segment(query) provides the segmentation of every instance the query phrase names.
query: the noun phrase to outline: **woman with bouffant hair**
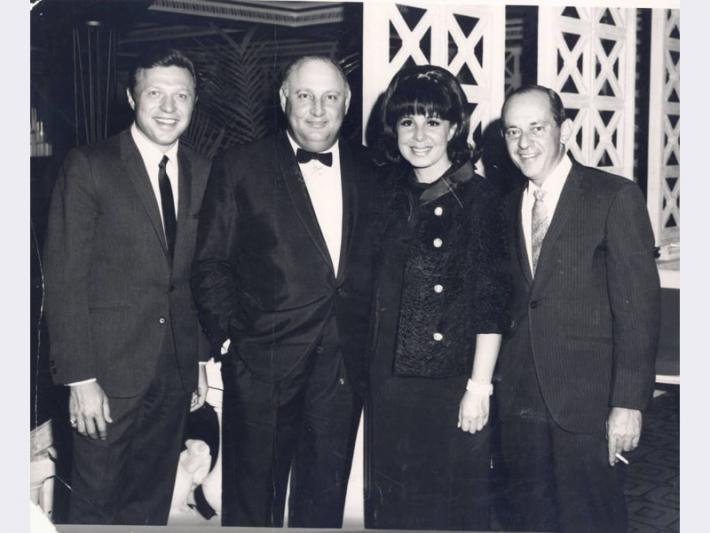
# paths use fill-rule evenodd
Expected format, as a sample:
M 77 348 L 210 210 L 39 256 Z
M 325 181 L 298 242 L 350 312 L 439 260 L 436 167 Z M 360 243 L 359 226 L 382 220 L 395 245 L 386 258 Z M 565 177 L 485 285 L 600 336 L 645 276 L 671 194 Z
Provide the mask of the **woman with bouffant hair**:
M 367 471 L 366 526 L 371 528 L 489 530 L 489 494 L 490 439 L 488 423 L 492 376 L 505 323 L 508 292 L 507 264 L 498 195 L 491 183 L 475 173 L 468 142 L 469 122 L 464 93 L 453 75 L 441 67 L 427 65 L 402 69 L 392 80 L 382 100 L 382 137 L 378 147 L 380 160 L 389 164 L 385 171 L 389 202 L 383 216 L 373 323 L 373 338 L 370 371 L 371 392 L 367 412 Z

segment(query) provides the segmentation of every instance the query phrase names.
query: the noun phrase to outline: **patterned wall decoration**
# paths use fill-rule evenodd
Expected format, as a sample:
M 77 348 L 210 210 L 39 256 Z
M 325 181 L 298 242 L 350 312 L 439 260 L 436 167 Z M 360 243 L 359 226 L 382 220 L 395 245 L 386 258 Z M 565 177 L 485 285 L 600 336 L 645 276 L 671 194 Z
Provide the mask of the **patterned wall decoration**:
M 680 15 L 679 10 L 654 9 L 652 16 L 651 61 L 649 112 L 648 187 L 648 207 L 657 241 L 661 245 L 673 245 L 664 252 L 671 256 L 679 253 L 680 229 Z
M 518 88 L 522 85 L 521 64 L 522 50 L 522 46 L 518 44 L 507 46 L 505 53 L 505 90 L 506 94 L 513 89 Z
M 504 87 L 506 95 L 513 90 L 519 88 L 523 82 L 522 66 L 524 41 L 523 28 L 524 20 L 520 17 L 510 16 L 506 12 L 506 37 L 505 54 Z
M 486 125 L 499 116 L 504 94 L 504 65 L 502 59 L 505 49 L 505 6 L 452 5 L 410 0 L 403 3 L 388 2 L 364 3 L 363 26 L 363 132 L 366 127 L 373 106 L 396 72 L 407 64 L 433 64 L 445 67 L 457 76 L 473 109 L 471 120 L 472 144 L 477 141 Z
M 538 83 L 551 87 L 559 92 L 573 122 L 573 135 L 570 150 L 574 157 L 582 163 L 601 168 L 628 178 L 633 178 L 635 52 L 636 46 L 635 36 L 636 26 L 635 9 L 578 7 L 540 7 L 539 12 L 538 39 Z

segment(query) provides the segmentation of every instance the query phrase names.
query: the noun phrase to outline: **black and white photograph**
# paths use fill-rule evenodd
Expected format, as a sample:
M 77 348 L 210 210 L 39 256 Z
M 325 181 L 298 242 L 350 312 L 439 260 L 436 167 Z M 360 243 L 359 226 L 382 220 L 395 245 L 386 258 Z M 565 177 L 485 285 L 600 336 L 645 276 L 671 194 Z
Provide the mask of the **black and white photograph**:
M 321 530 L 612 533 L 669 533 L 681 531 L 680 340 L 680 0 L 553 2 L 457 0 L 29 0 L 29 91 L 18 114 L 30 125 L 29 165 L 20 162 L 29 198 L 16 217 L 30 216 L 30 258 L 18 296 L 29 309 L 29 378 L 15 400 L 29 409 L 29 483 L 32 532 Z M 684 395 L 684 420 L 705 420 L 701 404 Z M 685 342 L 686 360 L 702 358 L 703 337 Z M 684 532 L 705 529 L 683 518 Z M 688 364 L 684 378 L 703 373 Z M 697 458 L 683 454 L 686 469 Z

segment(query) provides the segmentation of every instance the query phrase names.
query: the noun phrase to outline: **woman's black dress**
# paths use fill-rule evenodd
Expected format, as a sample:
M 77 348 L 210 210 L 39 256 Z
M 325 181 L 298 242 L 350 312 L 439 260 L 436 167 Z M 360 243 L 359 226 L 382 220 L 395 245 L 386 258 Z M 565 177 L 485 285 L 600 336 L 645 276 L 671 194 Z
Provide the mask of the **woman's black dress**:
M 489 428 L 472 435 L 457 428 L 458 408 L 471 372 L 476 333 L 499 333 L 506 322 L 507 266 L 498 196 L 490 183 L 475 173 L 470 161 L 427 186 L 418 185 L 410 173 L 396 175 L 390 201 L 384 217 L 373 332 L 373 355 L 370 365 L 371 392 L 366 413 L 367 425 L 366 528 L 485 530 L 489 528 Z

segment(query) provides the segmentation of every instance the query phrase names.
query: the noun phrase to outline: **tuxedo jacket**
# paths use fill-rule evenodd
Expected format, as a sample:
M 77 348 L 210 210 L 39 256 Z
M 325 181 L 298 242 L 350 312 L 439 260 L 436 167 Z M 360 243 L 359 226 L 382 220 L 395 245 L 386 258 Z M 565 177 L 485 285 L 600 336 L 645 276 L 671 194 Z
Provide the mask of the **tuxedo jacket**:
M 498 395 L 502 417 L 513 414 L 516 374 L 522 357 L 531 351 L 541 393 L 549 413 L 562 428 L 576 432 L 602 430 L 610 408 L 616 406 L 644 410 L 652 392 L 659 326 L 659 280 L 654 258 L 654 239 L 642 193 L 634 182 L 574 162 L 542 245 L 535 276 L 531 273 L 521 223 L 522 188 L 508 195 L 504 203 L 507 215 L 513 289 L 510 330 L 500 352 Z
M 259 379 L 277 382 L 305 364 L 306 357 L 316 346 L 326 323 L 333 315 L 337 321 L 339 342 L 353 386 L 362 392 L 371 295 L 374 220 L 381 196 L 369 160 L 362 149 L 349 146 L 343 138 L 339 142 L 343 206 L 342 241 L 338 271 L 336 275 L 298 164 L 285 131 L 250 144 L 231 148 L 214 161 L 201 213 L 192 283 L 201 321 L 216 350 L 228 337 L 231 341 L 229 357 L 240 357 Z
M 169 256 L 158 204 L 142 159 L 128 129 L 104 141 L 72 150 L 65 159 L 52 195 L 45 252 L 47 319 L 50 337 L 50 368 L 55 382 L 61 385 L 95 377 L 109 396 L 132 397 L 146 390 L 154 374 L 164 337 L 172 334 L 182 380 L 186 390 L 193 391 L 197 383 L 198 360 L 207 360 L 209 345 L 201 333 L 189 285 L 190 266 L 194 251 L 199 209 L 209 171 L 209 162 L 182 145 L 178 149 L 179 176 L 176 242 L 172 262 Z

